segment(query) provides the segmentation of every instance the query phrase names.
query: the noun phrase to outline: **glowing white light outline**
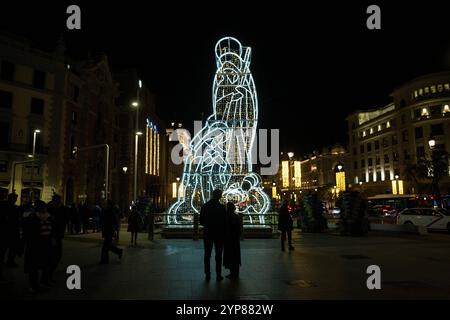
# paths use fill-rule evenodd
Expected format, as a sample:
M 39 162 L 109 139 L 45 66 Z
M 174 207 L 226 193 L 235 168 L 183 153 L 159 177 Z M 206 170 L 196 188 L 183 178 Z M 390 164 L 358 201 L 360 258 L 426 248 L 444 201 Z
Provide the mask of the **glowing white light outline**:
M 255 223 L 252 215 L 268 213 L 271 198 L 263 191 L 260 177 L 252 171 L 252 156 L 251 152 L 256 135 L 258 111 L 257 93 L 250 67 L 251 48 L 242 46 L 238 40 L 232 37 L 224 37 L 217 42 L 215 49 L 217 68 L 212 87 L 213 101 L 213 114 L 209 116 L 204 126 L 194 137 L 190 142 L 188 149 L 184 154 L 184 170 L 180 185 L 183 186 L 183 199 L 178 195 L 177 201 L 169 208 L 168 222 L 178 224 L 184 222 L 179 219 L 179 214 L 188 213 L 199 213 L 201 205 L 210 199 L 214 189 L 219 188 L 223 190 L 223 198 L 227 201 L 232 201 L 236 203 L 237 212 L 245 214 L 251 223 Z M 258 223 L 265 224 L 265 216 L 259 215 Z M 184 218 L 191 222 L 190 218 Z

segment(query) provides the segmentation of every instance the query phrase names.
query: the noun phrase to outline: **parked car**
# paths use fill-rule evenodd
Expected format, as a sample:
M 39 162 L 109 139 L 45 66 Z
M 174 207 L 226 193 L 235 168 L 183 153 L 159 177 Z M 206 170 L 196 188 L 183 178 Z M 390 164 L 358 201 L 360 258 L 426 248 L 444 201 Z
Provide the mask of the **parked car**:
M 334 218 L 340 218 L 341 209 L 339 207 L 335 207 L 329 210 L 330 215 Z
M 382 217 L 382 218 L 386 217 L 390 217 L 395 218 L 397 215 L 397 210 L 393 207 L 390 205 L 374 205 L 369 211 L 369 215 L 374 216 Z
M 439 230 L 446 230 L 450 233 L 450 214 L 447 210 L 440 208 L 408 208 L 401 211 L 398 215 L 397 220 L 397 224 L 410 224 L 418 226 L 427 227 L 428 229 Z

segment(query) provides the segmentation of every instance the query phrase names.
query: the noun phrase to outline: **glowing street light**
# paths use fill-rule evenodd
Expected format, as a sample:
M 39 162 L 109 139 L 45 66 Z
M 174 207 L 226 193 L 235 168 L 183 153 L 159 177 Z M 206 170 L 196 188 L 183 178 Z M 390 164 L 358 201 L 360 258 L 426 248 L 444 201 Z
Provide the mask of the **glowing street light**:
M 35 129 L 33 133 L 33 141 L 32 158 L 31 175 L 30 179 L 31 185 L 31 201 L 35 200 L 34 199 L 34 169 L 35 151 L 36 141 L 36 137 L 38 133 L 41 133 L 40 129 Z
M 430 149 L 433 149 L 435 147 L 436 143 L 436 141 L 434 137 L 430 137 L 430 140 L 429 138 L 428 142 Z

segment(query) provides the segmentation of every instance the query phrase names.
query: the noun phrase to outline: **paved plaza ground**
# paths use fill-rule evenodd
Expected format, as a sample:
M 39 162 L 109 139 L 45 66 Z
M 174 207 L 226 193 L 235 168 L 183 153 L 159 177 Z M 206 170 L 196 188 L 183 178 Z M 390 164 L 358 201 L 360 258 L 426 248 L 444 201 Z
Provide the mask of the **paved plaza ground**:
M 124 257 L 120 262 L 116 256 L 111 256 L 109 265 L 99 265 L 101 242 L 99 234 L 68 236 L 64 241 L 64 256 L 55 278 L 57 282 L 55 287 L 36 294 L 28 293 L 27 278 L 23 273 L 23 259 L 18 259 L 21 268 L 5 270 L 9 281 L 0 284 L 0 298 L 41 299 L 274 299 L 450 299 L 450 235 L 443 233 L 432 233 L 424 235 L 405 235 L 374 232 L 363 238 L 342 237 L 336 234 L 305 234 L 295 231 L 294 239 L 295 251 L 281 253 L 279 239 L 247 239 L 241 242 L 242 258 L 241 279 L 234 282 L 227 279 L 218 283 L 214 276 L 209 283 L 204 281 L 203 266 L 203 242 L 189 239 L 156 239 L 152 242 L 146 240 L 146 234 L 140 234 L 140 244 L 136 247 L 128 246 L 129 234 L 122 231 L 119 244 L 124 248 Z M 74 264 L 79 265 L 82 272 L 82 290 L 68 290 L 65 285 L 66 280 L 65 267 Z M 366 267 L 373 264 L 381 267 L 382 290 L 368 290 L 366 286 Z

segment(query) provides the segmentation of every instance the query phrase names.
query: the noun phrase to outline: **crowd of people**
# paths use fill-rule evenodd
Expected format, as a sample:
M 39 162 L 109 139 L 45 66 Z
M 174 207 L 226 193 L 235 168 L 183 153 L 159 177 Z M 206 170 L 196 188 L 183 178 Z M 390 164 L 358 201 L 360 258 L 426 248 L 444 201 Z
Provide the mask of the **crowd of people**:
M 0 252 L 1 256 L 0 279 L 3 280 L 4 274 L 3 268 L 17 268 L 16 257 L 23 257 L 24 272 L 28 274 L 29 278 L 30 291 L 37 292 L 43 287 L 48 288 L 55 284 L 53 275 L 63 257 L 63 239 L 66 232 L 71 234 L 102 231 L 103 242 L 101 253 L 100 264 L 107 264 L 109 260 L 109 251 L 113 252 L 121 260 L 124 250 L 115 246 L 114 240 L 119 238 L 121 216 L 119 208 L 110 200 L 104 201 L 103 205 L 90 205 L 86 203 L 81 203 L 77 206 L 63 204 L 61 196 L 55 194 L 49 203 L 39 200 L 20 206 L 16 205 L 17 197 L 16 193 L 10 193 L 6 200 L 0 202 Z M 230 201 L 224 205 L 220 202 L 222 195 L 222 190 L 214 190 L 212 199 L 203 205 L 200 212 L 199 221 L 203 228 L 204 250 L 204 269 L 206 282 L 211 279 L 210 260 L 214 248 L 215 253 L 216 271 L 217 282 L 223 280 L 222 273 L 222 266 L 230 271 L 226 278 L 238 279 L 241 262 L 240 242 L 242 238 L 243 228 L 243 216 L 237 214 L 235 205 Z M 293 221 L 288 208 L 288 203 L 284 202 L 280 208 L 278 228 L 281 232 L 281 249 L 285 252 L 285 243 L 287 237 L 289 250 L 294 250 L 291 233 L 293 228 Z M 131 245 L 137 245 L 137 235 L 142 226 L 142 221 L 136 206 L 133 206 L 128 218 L 128 232 L 131 232 Z
M 122 258 L 122 250 L 114 246 L 113 239 L 118 239 L 121 215 L 118 207 L 113 204 L 111 200 L 106 201 L 103 206 L 81 203 L 77 206 L 64 205 L 60 195 L 54 194 L 51 201 L 47 203 L 40 200 L 27 203 L 21 206 L 16 205 L 18 196 L 14 193 L 10 193 L 6 200 L 0 201 L 0 280 L 4 280 L 5 275 L 4 268 L 18 268 L 17 257 L 23 257 L 23 265 L 24 271 L 29 277 L 30 292 L 37 292 L 43 288 L 51 288 L 55 283 L 53 275 L 63 257 L 63 239 L 66 232 L 73 234 L 80 233 L 87 233 L 89 229 L 94 232 L 102 231 L 104 242 L 102 248 L 100 263 L 108 263 L 108 252 L 112 251 Z

